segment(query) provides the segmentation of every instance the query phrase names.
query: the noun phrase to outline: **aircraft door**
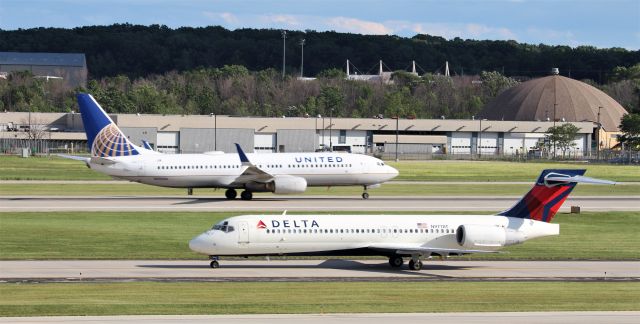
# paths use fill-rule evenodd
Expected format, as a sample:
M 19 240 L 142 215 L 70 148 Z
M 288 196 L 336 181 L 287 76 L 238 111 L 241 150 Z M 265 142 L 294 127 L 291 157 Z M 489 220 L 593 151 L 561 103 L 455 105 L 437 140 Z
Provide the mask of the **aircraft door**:
M 249 228 L 247 222 L 239 222 L 238 227 L 239 228 L 238 235 L 238 243 L 249 243 Z

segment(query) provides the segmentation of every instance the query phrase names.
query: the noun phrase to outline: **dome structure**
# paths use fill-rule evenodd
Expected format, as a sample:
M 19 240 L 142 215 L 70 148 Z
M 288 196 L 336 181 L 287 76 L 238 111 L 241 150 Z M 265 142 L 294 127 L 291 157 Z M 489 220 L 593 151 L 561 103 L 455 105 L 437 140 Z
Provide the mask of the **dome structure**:
M 555 74 L 522 83 L 505 91 L 485 106 L 480 116 L 492 120 L 535 121 L 545 121 L 549 120 L 577 122 L 590 121 L 594 123 L 598 121 L 598 110 L 600 110 L 600 122 L 604 130 L 608 132 L 615 132 L 619 130 L 620 120 L 627 112 L 621 105 L 608 95 L 594 87 L 583 82 Z

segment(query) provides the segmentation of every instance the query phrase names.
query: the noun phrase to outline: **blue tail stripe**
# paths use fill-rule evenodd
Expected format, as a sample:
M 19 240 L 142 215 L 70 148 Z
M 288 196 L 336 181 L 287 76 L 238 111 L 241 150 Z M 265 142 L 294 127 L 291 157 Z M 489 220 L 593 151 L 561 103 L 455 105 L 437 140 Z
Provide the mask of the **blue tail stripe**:
M 104 113 L 101 110 L 96 104 L 93 99 L 89 94 L 79 93 L 77 97 L 81 115 L 87 138 L 87 142 L 90 150 L 93 143 L 98 133 L 106 126 L 112 122 L 108 116 Z
M 566 198 L 571 192 L 575 186 L 575 184 L 573 184 L 570 189 L 569 189 L 551 201 L 545 206 L 544 205 L 542 221 L 547 222 L 548 222 L 550 211 L 558 202 Z

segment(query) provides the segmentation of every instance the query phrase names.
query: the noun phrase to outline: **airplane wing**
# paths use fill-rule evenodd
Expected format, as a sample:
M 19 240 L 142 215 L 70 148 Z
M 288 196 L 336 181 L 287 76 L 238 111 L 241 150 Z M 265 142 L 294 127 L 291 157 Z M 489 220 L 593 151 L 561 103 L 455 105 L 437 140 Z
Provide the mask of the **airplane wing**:
M 456 249 L 442 248 L 428 247 L 417 245 L 404 244 L 382 243 L 378 243 L 367 246 L 367 248 L 378 251 L 387 252 L 392 252 L 396 254 L 403 255 L 411 255 L 416 254 L 425 255 L 429 255 L 433 253 L 444 255 L 451 253 L 458 254 L 481 253 L 498 253 L 499 251 L 474 250 L 466 249 Z
M 275 177 L 259 168 L 249 161 L 246 155 L 238 143 L 235 143 L 242 165 L 245 169 L 241 175 L 233 182 L 237 184 L 239 183 L 254 182 L 267 182 L 272 180 Z

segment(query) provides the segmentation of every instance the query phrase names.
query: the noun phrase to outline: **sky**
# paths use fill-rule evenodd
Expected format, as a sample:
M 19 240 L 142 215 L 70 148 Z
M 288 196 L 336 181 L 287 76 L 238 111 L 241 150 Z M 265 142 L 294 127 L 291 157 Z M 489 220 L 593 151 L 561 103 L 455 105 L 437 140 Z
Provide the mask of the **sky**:
M 410 37 L 420 33 L 452 39 L 456 37 L 481 40 L 515 40 L 521 43 L 576 46 L 587 45 L 603 48 L 620 47 L 632 50 L 640 50 L 640 0 L 400 0 L 176 0 L 0 0 L 0 29 L 11 30 L 38 27 L 57 27 L 70 28 L 82 26 L 128 23 L 145 25 L 158 24 L 175 28 L 185 26 L 194 27 L 219 25 L 232 30 L 240 28 L 265 28 L 295 30 L 332 31 L 374 35 L 385 34 Z

